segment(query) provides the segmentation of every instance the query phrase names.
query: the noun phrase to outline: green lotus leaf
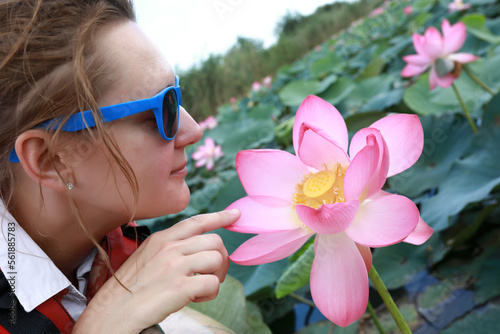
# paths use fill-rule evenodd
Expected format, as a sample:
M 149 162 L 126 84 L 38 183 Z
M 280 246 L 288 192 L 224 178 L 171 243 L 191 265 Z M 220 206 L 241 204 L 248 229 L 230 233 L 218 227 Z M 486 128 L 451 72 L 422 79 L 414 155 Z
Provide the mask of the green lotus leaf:
M 262 320 L 262 316 L 256 307 L 249 307 L 248 303 L 245 298 L 243 287 L 239 281 L 228 275 L 225 280 L 221 285 L 217 298 L 208 302 L 198 303 L 192 303 L 188 306 L 216 320 L 236 333 L 250 334 L 259 333 L 266 334 L 271 332 L 270 330 Z
M 288 84 L 280 91 L 279 96 L 283 104 L 296 107 L 300 105 L 305 98 L 309 95 L 313 95 L 318 94 L 321 87 L 320 81 L 314 80 L 298 80 L 292 82 Z
M 475 13 L 464 16 L 461 20 L 466 26 L 468 31 L 475 36 L 480 39 L 488 42 L 493 44 L 500 43 L 500 36 L 495 35 L 485 26 L 486 18 L 483 14 Z
M 300 257 L 287 268 L 278 281 L 275 289 L 275 293 L 277 298 L 281 298 L 301 288 L 309 283 L 311 269 L 315 254 L 313 245 L 311 244 Z
M 333 73 L 341 72 L 345 66 L 345 60 L 335 53 L 330 53 L 329 55 L 314 62 L 311 68 L 311 76 L 317 78 Z
M 426 200 L 421 202 L 421 214 L 423 219 L 436 230 L 443 230 L 451 225 L 451 217 L 462 211 L 468 204 L 480 201 L 486 198 L 493 188 L 500 184 L 500 145 L 500 124 L 496 121 L 486 123 L 478 134 L 474 136 L 469 148 L 470 155 L 456 162 L 451 169 L 447 177 L 440 185 L 438 194 Z M 497 95 L 489 104 L 485 113 L 485 119 L 498 120 L 500 111 L 500 95 Z
M 346 97 L 354 90 L 356 86 L 355 82 L 350 79 L 343 77 L 341 77 L 332 85 L 327 89 L 320 94 L 318 96 L 335 105 L 342 101 Z
M 500 305 L 494 303 L 490 303 L 480 309 L 482 310 L 473 311 L 464 317 L 456 321 L 446 329 L 440 332 L 442 334 L 458 334 L 481 333 L 496 333 L 498 330 L 498 320 L 500 317 Z

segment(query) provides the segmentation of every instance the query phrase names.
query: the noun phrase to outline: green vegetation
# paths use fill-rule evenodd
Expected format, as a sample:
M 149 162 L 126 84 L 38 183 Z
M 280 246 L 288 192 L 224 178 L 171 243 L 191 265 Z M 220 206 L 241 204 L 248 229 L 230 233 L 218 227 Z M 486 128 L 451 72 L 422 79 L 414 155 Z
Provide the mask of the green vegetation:
M 277 43 L 266 50 L 261 41 L 244 38 L 239 38 L 234 46 L 225 55 L 212 55 L 200 64 L 186 71 L 181 72 L 182 83 L 187 89 L 183 90 L 183 102 L 195 119 L 201 120 L 207 116 L 215 114 L 218 107 L 229 101 L 231 97 L 240 97 L 245 95 L 253 82 L 262 80 L 265 76 L 274 74 L 283 65 L 292 63 L 303 56 L 315 46 L 321 43 L 348 26 L 355 20 L 367 15 L 380 1 L 361 0 L 353 3 L 337 2 L 318 8 L 315 13 L 308 16 L 303 16 L 295 13 L 288 13 L 276 27 L 276 35 L 279 36 Z

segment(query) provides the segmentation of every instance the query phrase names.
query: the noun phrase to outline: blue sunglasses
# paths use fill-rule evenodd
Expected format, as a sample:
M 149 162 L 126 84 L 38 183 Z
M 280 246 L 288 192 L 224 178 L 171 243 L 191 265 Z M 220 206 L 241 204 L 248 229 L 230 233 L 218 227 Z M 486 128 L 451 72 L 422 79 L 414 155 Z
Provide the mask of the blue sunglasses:
M 108 122 L 149 110 L 153 111 L 155 116 L 158 129 L 162 138 L 169 141 L 175 138 L 179 125 L 179 117 L 181 101 L 181 94 L 178 75 L 175 78 L 175 86 L 171 86 L 166 88 L 151 98 L 127 102 L 100 108 L 103 123 Z M 91 109 L 83 112 L 72 115 L 61 128 L 62 131 L 73 132 L 96 126 L 96 124 Z M 43 123 L 37 127 L 44 128 L 50 127 L 57 130 L 63 118 L 57 118 Z M 9 162 L 20 162 L 14 148 L 9 155 Z

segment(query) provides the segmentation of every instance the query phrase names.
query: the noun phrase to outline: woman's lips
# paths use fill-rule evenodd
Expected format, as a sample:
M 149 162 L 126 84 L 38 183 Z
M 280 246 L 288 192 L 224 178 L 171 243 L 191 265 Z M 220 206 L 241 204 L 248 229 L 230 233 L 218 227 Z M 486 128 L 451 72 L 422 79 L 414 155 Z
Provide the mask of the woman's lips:
M 187 162 L 180 166 L 180 167 L 173 170 L 171 172 L 172 175 L 186 175 L 187 173 L 187 167 L 186 169 Z

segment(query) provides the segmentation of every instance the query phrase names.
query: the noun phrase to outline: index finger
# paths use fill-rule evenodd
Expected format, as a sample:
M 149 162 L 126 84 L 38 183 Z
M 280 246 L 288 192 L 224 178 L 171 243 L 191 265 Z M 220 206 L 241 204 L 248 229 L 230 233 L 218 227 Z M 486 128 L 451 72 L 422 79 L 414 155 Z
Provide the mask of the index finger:
M 176 224 L 172 227 L 162 232 L 168 232 L 168 239 L 173 240 L 180 240 L 184 239 L 218 229 L 226 227 L 234 223 L 239 219 L 241 214 L 238 209 L 231 209 L 233 210 L 222 211 L 194 216 L 180 222 Z

